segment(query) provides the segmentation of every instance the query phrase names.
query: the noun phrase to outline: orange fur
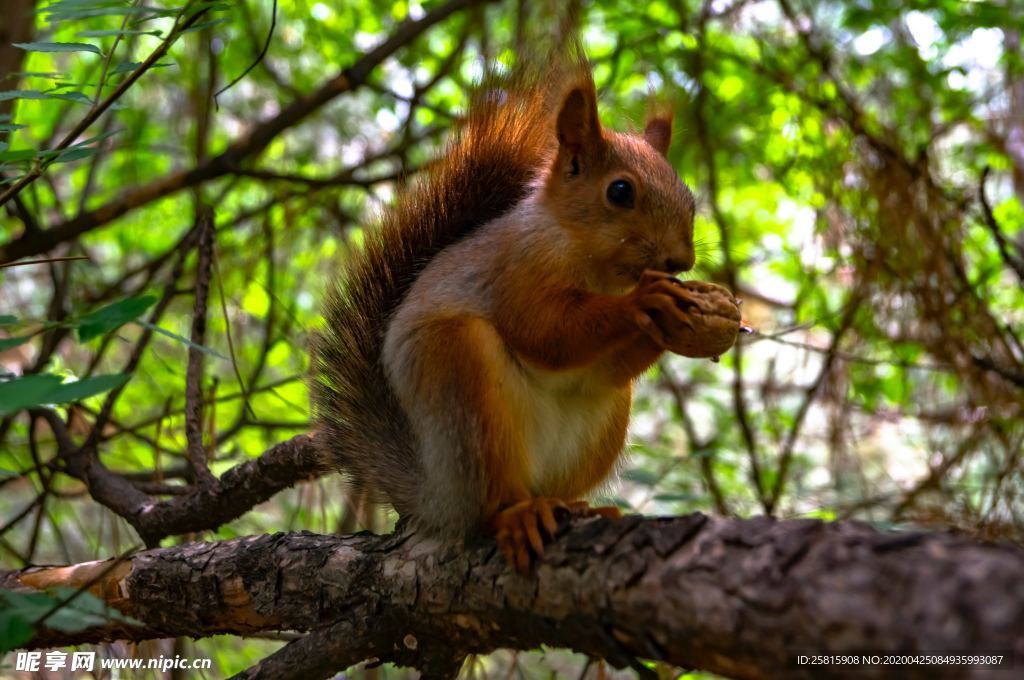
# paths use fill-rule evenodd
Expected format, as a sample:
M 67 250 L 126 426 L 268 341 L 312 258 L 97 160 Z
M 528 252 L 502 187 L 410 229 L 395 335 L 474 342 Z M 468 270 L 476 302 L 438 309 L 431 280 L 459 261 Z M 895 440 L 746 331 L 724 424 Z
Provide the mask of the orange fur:
M 474 422 L 469 430 L 478 434 L 479 439 L 470 446 L 479 456 L 486 482 L 485 498 L 488 504 L 483 516 L 490 516 L 500 508 L 529 498 L 525 481 L 529 475 L 522 433 L 506 412 L 509 406 L 500 388 L 501 376 L 497 368 L 508 360 L 502 355 L 501 340 L 481 319 L 454 319 L 431 328 L 431 335 L 426 337 L 426 371 L 420 378 L 425 384 L 422 391 L 447 388 L 475 405 L 472 415 Z

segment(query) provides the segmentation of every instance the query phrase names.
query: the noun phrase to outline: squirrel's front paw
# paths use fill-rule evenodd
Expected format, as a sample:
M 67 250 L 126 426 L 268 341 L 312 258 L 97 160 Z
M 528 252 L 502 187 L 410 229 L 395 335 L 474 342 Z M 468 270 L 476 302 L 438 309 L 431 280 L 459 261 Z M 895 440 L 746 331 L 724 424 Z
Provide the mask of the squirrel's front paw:
M 728 290 L 716 284 L 697 281 L 681 281 L 660 272 L 645 271 L 632 296 L 638 309 L 636 319 L 637 325 L 665 350 L 690 357 L 717 357 L 732 347 L 740 330 L 740 314 L 737 302 Z

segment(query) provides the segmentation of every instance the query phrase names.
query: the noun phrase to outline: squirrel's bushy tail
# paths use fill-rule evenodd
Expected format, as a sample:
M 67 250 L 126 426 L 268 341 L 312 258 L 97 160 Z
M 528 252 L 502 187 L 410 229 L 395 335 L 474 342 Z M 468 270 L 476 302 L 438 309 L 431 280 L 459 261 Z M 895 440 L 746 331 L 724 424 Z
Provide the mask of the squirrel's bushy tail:
M 421 271 L 438 252 L 509 210 L 527 194 L 533 181 L 545 165 L 555 140 L 552 115 L 553 83 L 581 82 L 593 87 L 589 69 L 578 59 L 554 69 L 525 69 L 497 85 L 493 80 L 478 89 L 468 112 L 445 151 L 413 185 L 400 193 L 375 229 L 367 229 L 364 248 L 353 254 L 340 278 L 330 283 L 323 309 L 326 325 L 313 339 L 311 396 L 313 401 L 316 441 L 327 466 L 341 470 L 358 492 L 375 502 L 390 502 L 402 516 L 413 512 L 421 475 L 412 434 L 405 415 L 388 384 L 381 362 L 381 350 L 388 321 Z

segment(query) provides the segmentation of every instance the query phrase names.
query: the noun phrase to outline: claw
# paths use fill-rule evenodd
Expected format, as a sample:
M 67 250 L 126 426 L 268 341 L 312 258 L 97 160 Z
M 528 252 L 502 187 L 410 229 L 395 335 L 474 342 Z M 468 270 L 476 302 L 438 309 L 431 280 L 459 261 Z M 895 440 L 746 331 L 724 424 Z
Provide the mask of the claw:
M 521 573 L 528 573 L 534 557 L 543 557 L 545 536 L 549 539 L 555 537 L 558 527 L 554 510 L 560 509 L 578 517 L 593 517 L 597 516 L 615 519 L 621 517 L 621 511 L 615 507 L 592 507 L 584 501 L 566 503 L 558 499 L 539 497 L 519 502 L 502 510 L 490 520 L 490 527 L 507 562 Z
M 544 553 L 544 535 L 553 539 L 558 527 L 554 512 L 554 508 L 567 508 L 566 504 L 560 500 L 548 498 L 535 498 L 519 502 L 500 511 L 490 522 L 491 529 L 494 533 L 498 544 L 508 563 L 522 573 L 529 571 L 534 556 L 541 557 Z
M 618 507 L 612 506 L 591 506 L 587 501 L 576 501 L 569 504 L 568 508 L 571 513 L 579 517 L 603 517 L 611 519 L 618 519 L 622 517 L 622 512 Z

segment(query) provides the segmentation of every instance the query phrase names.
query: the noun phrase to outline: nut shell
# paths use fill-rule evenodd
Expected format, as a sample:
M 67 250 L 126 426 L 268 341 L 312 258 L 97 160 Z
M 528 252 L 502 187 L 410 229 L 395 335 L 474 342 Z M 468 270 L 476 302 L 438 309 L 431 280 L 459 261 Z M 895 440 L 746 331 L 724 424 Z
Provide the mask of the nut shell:
M 740 329 L 741 315 L 737 301 L 729 290 L 716 284 L 702 281 L 680 281 L 680 285 L 688 291 L 696 304 L 696 309 L 691 307 L 686 310 L 689 318 L 694 327 L 694 332 L 685 334 L 674 342 L 673 351 L 684 356 L 695 358 L 712 358 L 717 357 L 729 350 L 734 344 Z

